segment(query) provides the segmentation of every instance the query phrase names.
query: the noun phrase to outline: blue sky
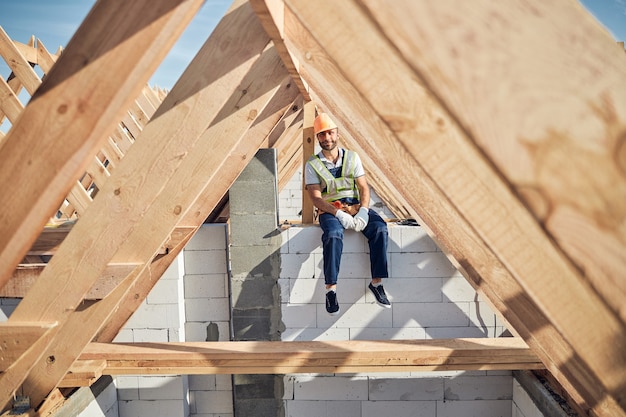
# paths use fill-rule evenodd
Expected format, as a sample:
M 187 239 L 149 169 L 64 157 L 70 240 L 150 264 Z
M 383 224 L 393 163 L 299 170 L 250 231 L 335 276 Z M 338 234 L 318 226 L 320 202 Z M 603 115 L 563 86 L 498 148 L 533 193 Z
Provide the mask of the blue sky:
M 49 51 L 55 52 L 59 46 L 65 47 L 76 30 L 94 4 L 95 0 L 0 0 L 0 25 L 12 39 L 26 43 L 32 35 L 41 40 Z M 207 0 L 200 11 L 167 56 L 151 79 L 149 84 L 167 89 L 171 89 L 190 61 L 230 6 L 232 0 Z M 626 41 L 626 0 L 581 0 L 582 4 L 602 23 L 616 40 Z M 4 61 L 0 58 L 0 75 L 7 79 L 8 69 Z

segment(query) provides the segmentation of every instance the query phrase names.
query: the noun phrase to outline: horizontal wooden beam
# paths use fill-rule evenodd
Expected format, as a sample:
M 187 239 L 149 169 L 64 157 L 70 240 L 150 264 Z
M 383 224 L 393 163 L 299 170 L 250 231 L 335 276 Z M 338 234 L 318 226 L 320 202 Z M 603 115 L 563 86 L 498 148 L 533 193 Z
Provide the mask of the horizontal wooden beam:
M 221 342 L 147 343 L 90 343 L 81 354 L 75 365 L 88 361 L 106 360 L 106 366 L 101 372 L 106 375 L 223 374 L 246 374 L 332 372 L 336 373 L 465 370 L 491 370 L 544 369 L 543 365 L 521 338 L 475 339 L 407 340 L 375 341 L 301 341 L 287 342 L 265 341 Z
M 106 367 L 106 361 L 102 360 L 86 360 L 84 361 L 78 361 L 73 364 L 64 378 L 58 385 L 59 388 L 68 388 L 90 386 L 101 376 L 103 371 Z
M 43 263 L 35 264 L 20 264 L 13 273 L 6 285 L 0 289 L 0 297 L 15 298 L 24 298 L 29 290 L 43 271 L 47 264 Z M 84 297 L 85 300 L 98 300 L 102 299 L 108 294 L 127 276 L 140 264 L 136 263 L 110 263 L 94 285 Z
M 35 242 L 27 253 L 27 255 L 35 255 L 39 256 L 46 255 L 54 255 L 63 241 L 72 229 L 73 223 L 67 223 L 69 224 L 58 227 L 48 227 L 44 228 Z M 159 254 L 165 254 L 173 247 L 174 247 L 190 232 L 190 228 L 186 227 L 177 227 L 172 232 L 169 237 L 159 250 Z
M 51 322 L 13 322 L 7 321 L 0 324 L 0 372 L 3 372 L 18 358 L 38 340 L 48 333 L 53 328 L 58 324 Z

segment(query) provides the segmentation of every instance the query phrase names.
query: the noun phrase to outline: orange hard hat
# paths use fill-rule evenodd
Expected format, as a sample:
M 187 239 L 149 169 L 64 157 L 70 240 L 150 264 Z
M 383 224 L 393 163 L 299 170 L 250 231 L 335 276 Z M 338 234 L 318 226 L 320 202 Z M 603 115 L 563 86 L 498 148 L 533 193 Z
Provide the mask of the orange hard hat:
M 325 113 L 321 113 L 315 118 L 314 123 L 314 133 L 316 137 L 318 133 L 337 128 L 337 126 L 331 118 Z

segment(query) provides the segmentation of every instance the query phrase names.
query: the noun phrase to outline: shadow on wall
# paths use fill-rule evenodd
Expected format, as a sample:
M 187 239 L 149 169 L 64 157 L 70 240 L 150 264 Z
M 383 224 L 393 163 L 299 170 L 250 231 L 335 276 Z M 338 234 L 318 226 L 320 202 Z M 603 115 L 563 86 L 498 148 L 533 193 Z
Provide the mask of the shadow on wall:
M 392 309 L 384 309 L 378 306 L 367 288 L 370 278 L 368 244 L 361 234 L 350 231 L 346 232 L 338 289 L 341 311 L 338 316 L 329 316 L 325 310 L 325 291 L 322 267 L 321 232 L 318 226 L 292 227 L 282 232 L 280 284 L 282 299 L 283 320 L 286 328 L 282 340 L 375 340 L 477 337 L 498 337 L 504 332 L 504 325 L 458 271 L 452 265 L 421 227 L 407 226 L 390 223 L 388 253 L 390 277 L 383 282 L 392 303 Z

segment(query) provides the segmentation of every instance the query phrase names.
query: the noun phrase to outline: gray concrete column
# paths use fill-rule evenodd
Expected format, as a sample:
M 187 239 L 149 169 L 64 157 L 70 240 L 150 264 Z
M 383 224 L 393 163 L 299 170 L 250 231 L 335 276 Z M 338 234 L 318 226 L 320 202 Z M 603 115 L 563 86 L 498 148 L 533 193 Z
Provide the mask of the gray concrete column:
M 278 228 L 278 200 L 276 150 L 272 149 L 260 149 L 229 190 L 230 218 L 230 242 L 233 339 L 237 341 L 252 340 L 280 340 L 283 327 L 281 314 L 280 291 L 278 284 L 280 268 L 280 251 L 281 239 Z M 233 379 L 234 401 L 235 416 L 272 416 L 283 417 L 285 413 L 283 405 L 283 375 L 236 375 Z

